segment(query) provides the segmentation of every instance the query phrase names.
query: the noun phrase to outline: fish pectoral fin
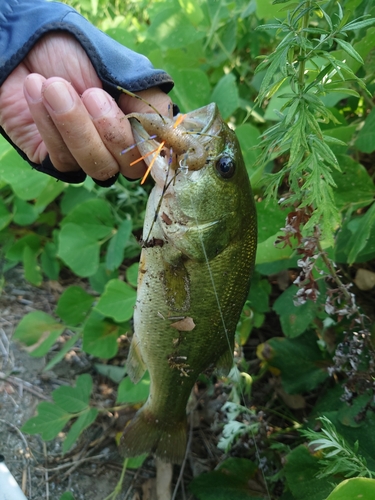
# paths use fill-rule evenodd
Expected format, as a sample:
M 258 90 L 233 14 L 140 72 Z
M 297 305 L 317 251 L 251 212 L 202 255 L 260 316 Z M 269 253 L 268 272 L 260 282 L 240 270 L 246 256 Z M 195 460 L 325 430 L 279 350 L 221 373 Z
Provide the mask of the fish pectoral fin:
M 233 355 L 232 351 L 230 351 L 228 346 L 228 348 L 225 352 L 218 360 L 216 365 L 216 369 L 218 373 L 220 376 L 227 376 L 233 366 Z
M 168 307 L 173 311 L 183 312 L 189 310 L 190 306 L 190 279 L 182 258 L 171 264 L 168 262 L 164 262 L 164 269 L 162 277 L 164 294 Z
M 138 383 L 143 376 L 147 368 L 141 354 L 139 347 L 139 342 L 135 334 L 131 343 L 127 361 L 126 366 L 128 375 L 134 384 Z

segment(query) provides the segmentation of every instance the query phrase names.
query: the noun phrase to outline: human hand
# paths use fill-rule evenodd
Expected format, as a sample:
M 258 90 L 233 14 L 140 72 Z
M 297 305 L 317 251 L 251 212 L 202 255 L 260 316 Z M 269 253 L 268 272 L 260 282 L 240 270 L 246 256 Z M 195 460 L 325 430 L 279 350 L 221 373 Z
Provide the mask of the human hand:
M 151 108 L 141 101 L 124 94 L 120 97 L 118 105 L 109 94 L 105 92 L 92 64 L 80 44 L 70 34 L 54 33 L 45 36 L 37 43 L 24 60 L 9 76 L 0 88 L 0 124 L 13 142 L 17 146 L 25 153 L 32 162 L 41 164 L 48 154 L 54 167 L 61 172 L 70 172 L 82 169 L 86 174 L 100 181 L 105 181 L 119 172 L 129 178 L 140 178 L 147 167 L 142 161 L 130 167 L 130 163 L 139 157 L 136 147 L 122 156 L 120 152 L 135 143 L 129 122 L 124 115 L 131 112 L 153 112 Z M 171 105 L 170 98 L 157 87 L 137 93 L 166 116 L 170 113 Z

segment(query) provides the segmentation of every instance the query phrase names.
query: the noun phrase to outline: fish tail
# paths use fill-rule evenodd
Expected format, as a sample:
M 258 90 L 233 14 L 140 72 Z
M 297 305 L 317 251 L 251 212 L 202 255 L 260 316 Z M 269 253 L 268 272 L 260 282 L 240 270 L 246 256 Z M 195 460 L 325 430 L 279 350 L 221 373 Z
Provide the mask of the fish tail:
M 120 441 L 120 451 L 123 456 L 128 457 L 132 457 L 140 455 L 144 453 L 152 453 L 159 458 L 165 461 L 179 464 L 182 462 L 185 455 L 187 439 L 187 422 L 185 417 L 179 422 L 175 421 L 171 423 L 162 420 L 158 420 L 145 405 L 137 413 L 125 429 Z

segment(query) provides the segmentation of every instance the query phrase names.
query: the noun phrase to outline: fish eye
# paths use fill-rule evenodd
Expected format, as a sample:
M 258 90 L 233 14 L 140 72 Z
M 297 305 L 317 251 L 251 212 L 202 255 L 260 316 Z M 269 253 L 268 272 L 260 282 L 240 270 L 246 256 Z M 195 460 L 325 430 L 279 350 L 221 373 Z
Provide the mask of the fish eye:
M 236 165 L 232 157 L 227 156 L 223 156 L 219 158 L 219 159 L 216 163 L 216 169 L 218 173 L 222 178 L 227 179 L 232 178 L 235 172 L 236 166 Z

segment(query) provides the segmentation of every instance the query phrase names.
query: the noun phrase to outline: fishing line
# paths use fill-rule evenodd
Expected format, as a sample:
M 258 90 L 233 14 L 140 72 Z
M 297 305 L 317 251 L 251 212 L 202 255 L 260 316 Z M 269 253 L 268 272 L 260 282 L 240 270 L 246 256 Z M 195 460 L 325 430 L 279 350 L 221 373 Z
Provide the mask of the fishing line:
M 216 301 L 222 324 L 226 337 L 230 354 L 232 358 L 232 365 L 235 366 L 235 361 L 232 347 L 230 343 L 228 332 L 220 302 L 220 299 L 217 290 L 212 270 L 209 261 L 207 252 L 204 243 L 203 237 L 200 230 L 197 215 L 196 206 L 193 201 L 191 191 L 189 191 L 191 207 L 195 224 L 205 260 Z M 260 468 L 261 460 L 260 452 L 255 437 L 255 433 L 250 424 L 249 426 L 253 442 L 254 442 L 255 454 L 258 461 L 265 487 L 267 496 L 269 500 L 271 499 L 267 481 L 265 476 L 265 472 L 261 466 Z M 241 396 L 243 401 L 245 401 L 245 395 L 241 383 L 241 377 L 240 374 L 238 379 Z M 187 170 L 185 169 L 184 173 L 186 176 Z M 246 419 L 246 415 L 244 412 L 244 416 Z

